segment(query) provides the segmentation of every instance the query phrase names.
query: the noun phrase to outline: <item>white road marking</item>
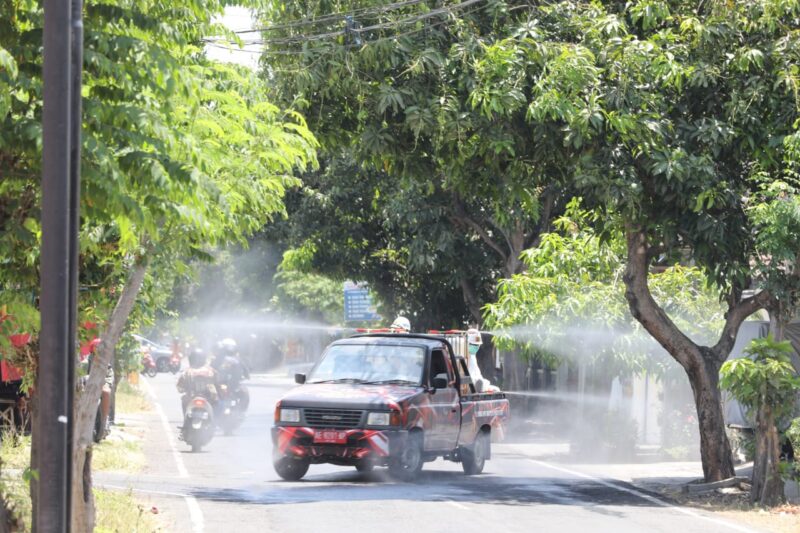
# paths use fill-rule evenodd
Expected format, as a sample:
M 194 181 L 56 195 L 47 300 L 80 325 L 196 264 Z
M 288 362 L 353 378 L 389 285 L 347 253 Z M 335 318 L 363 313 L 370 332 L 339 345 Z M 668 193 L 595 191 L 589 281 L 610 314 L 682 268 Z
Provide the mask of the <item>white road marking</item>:
M 170 427 L 168 419 L 159 402 L 155 392 L 146 380 L 141 380 L 147 394 L 153 398 L 155 407 L 160 419 L 178 470 L 179 477 L 188 479 L 189 475 L 182 458 L 178 451 L 172 431 Z M 200 533 L 204 532 L 204 520 L 202 511 L 196 498 L 189 495 L 181 495 L 184 499 L 188 508 L 193 532 Z
M 580 472 L 565 468 L 553 465 L 549 463 L 530 458 L 528 460 L 540 466 L 578 477 L 590 480 L 598 484 L 623 492 L 633 495 L 655 504 L 695 518 L 704 520 L 729 529 L 746 533 L 754 533 L 754 530 L 698 513 L 688 509 L 674 505 L 668 503 L 648 494 Z
M 470 508 L 460 503 L 451 500 L 447 500 L 446 502 L 451 505 L 460 509 L 465 510 L 471 510 Z

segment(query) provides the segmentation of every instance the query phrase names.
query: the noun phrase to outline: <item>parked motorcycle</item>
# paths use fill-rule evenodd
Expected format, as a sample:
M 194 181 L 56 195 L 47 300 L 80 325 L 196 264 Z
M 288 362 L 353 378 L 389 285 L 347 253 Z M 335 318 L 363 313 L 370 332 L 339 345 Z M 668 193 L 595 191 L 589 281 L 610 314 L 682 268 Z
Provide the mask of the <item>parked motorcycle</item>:
M 191 446 L 192 452 L 199 452 L 203 446 L 207 444 L 212 440 L 215 428 L 213 410 L 211 405 L 206 398 L 199 396 L 195 396 L 191 401 L 186 409 L 180 436 L 182 440 Z
M 141 373 L 150 377 L 154 377 L 157 375 L 158 371 L 156 364 L 153 358 L 149 353 L 145 352 L 142 359 L 142 368 Z
M 233 391 L 227 385 L 223 384 L 219 386 L 220 392 L 220 396 L 216 411 L 217 424 L 222 430 L 225 435 L 231 435 L 235 429 L 239 427 L 244 419 L 246 404 L 242 402 L 238 391 Z
M 181 367 L 181 358 L 180 354 L 175 354 L 171 356 L 169 363 L 169 369 L 172 374 L 176 374 L 180 371 Z

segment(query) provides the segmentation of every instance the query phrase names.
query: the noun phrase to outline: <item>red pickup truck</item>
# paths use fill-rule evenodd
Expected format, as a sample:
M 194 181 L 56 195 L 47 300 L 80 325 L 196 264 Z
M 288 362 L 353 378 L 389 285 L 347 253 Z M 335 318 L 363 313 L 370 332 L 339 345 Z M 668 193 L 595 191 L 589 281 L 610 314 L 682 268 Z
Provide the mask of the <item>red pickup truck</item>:
M 499 392 L 477 393 L 471 380 L 464 357 L 455 354 L 448 339 L 431 335 L 405 334 L 367 334 L 333 342 L 309 374 L 297 374 L 294 380 L 302 385 L 289 392 L 275 406 L 275 425 L 272 429 L 274 469 L 284 480 L 298 480 L 306 474 L 310 464 L 329 463 L 356 467 L 360 471 L 368 471 L 377 466 L 388 466 L 392 476 L 406 480 L 414 479 L 426 462 L 441 458 L 461 463 L 465 474 L 479 474 L 491 455 L 491 441 L 502 439 L 509 412 L 509 401 Z

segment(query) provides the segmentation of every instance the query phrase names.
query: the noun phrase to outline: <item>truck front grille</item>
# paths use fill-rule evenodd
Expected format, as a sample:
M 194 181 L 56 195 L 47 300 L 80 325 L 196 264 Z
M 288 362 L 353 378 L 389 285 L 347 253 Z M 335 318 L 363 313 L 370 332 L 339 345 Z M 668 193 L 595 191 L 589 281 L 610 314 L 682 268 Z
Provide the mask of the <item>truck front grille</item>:
M 313 409 L 305 408 L 304 413 L 305 419 L 307 424 L 312 427 L 351 428 L 355 428 L 359 426 L 362 417 L 363 411 L 359 410 L 323 409 Z

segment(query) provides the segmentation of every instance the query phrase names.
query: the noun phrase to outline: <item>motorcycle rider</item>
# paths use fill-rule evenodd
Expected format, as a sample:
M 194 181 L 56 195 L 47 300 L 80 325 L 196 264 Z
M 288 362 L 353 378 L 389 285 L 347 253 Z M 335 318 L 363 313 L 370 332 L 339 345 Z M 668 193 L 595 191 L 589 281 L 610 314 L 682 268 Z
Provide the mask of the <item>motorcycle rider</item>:
M 246 411 L 249 405 L 249 393 L 246 387 L 240 383 L 245 379 L 249 379 L 250 376 L 248 368 L 242 363 L 238 355 L 237 344 L 234 339 L 226 338 L 218 343 L 215 352 L 216 352 L 211 364 L 217 374 L 217 381 L 218 385 L 225 385 L 238 399 L 242 412 Z
M 204 352 L 200 349 L 194 349 L 189 356 L 189 362 L 190 368 L 183 372 L 179 378 L 177 384 L 177 389 L 182 395 L 182 404 L 184 414 L 188 405 L 192 398 L 199 395 L 207 399 L 214 406 L 217 402 L 219 397 L 217 386 L 217 375 L 213 368 L 207 364 L 207 358 Z

